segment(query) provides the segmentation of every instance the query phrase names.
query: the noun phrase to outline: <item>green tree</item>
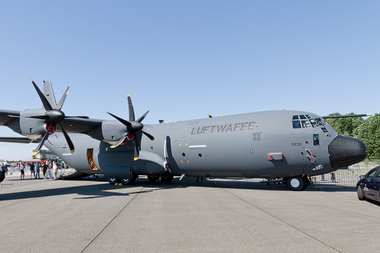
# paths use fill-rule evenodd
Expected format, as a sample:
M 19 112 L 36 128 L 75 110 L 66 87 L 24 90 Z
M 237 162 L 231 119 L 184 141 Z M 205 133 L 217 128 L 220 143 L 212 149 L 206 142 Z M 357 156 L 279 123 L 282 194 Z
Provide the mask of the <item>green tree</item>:
M 373 116 L 368 118 L 361 123 L 354 131 L 354 135 L 358 138 L 362 140 L 367 146 L 368 150 L 368 158 L 371 159 L 379 159 L 380 157 L 380 114 L 376 114 Z
M 351 117 L 347 118 L 337 118 L 327 119 L 327 121 L 334 129 L 336 131 L 340 134 L 346 136 L 355 136 L 354 134 L 354 130 L 360 126 L 364 121 L 365 120 L 360 117 Z M 328 115 L 331 116 L 343 116 L 339 113 L 332 113 Z M 351 113 L 347 115 L 354 115 L 354 113 Z

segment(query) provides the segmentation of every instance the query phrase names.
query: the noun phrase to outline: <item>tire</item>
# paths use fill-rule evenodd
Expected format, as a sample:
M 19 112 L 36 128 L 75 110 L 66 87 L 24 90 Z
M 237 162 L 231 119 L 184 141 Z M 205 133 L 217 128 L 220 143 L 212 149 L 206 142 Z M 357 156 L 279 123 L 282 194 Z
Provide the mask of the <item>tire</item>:
M 288 178 L 287 183 L 288 187 L 292 190 L 295 191 L 299 191 L 304 190 L 307 186 L 307 182 L 306 184 L 304 178 L 299 176 L 300 177 L 294 177 Z
M 366 198 L 363 194 L 363 192 L 360 186 L 358 186 L 357 189 L 357 193 L 358 199 L 362 201 L 362 200 L 366 200 Z
M 172 181 L 173 177 L 174 176 L 169 176 L 171 175 L 167 176 L 162 176 L 161 178 L 163 182 L 168 183 Z
M 147 176 L 150 182 L 155 183 L 156 183 L 156 182 L 159 178 L 159 176 L 155 175 L 149 175 Z
M 121 179 L 121 183 L 125 185 L 131 185 L 135 183 L 136 179 L 138 176 L 133 172 L 133 168 L 131 167 L 130 166 L 129 173 L 129 178 L 125 178 Z
M 136 179 L 137 178 L 132 178 L 134 179 L 121 179 L 121 183 L 123 183 L 125 185 L 133 185 L 135 183 Z
M 113 185 L 119 182 L 120 180 L 116 178 L 108 178 L 109 183 Z

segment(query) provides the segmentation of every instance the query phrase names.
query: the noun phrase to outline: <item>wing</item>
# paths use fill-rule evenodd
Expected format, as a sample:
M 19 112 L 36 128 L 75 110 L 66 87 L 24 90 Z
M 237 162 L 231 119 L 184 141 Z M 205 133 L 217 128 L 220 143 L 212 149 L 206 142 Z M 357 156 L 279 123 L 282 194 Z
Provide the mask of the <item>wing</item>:
M 0 125 L 6 125 L 8 124 L 16 118 L 18 118 L 20 115 L 20 111 L 6 110 L 0 110 Z
M 70 133 L 81 133 L 86 134 L 87 132 L 100 126 L 104 120 L 96 119 L 90 119 L 72 118 L 65 118 L 61 123 L 61 124 L 66 131 Z
M 38 143 L 38 141 L 35 141 L 30 139 L 26 137 L 0 137 L 0 142 L 4 142 L 19 143 L 27 143 L 25 144 L 34 143 Z

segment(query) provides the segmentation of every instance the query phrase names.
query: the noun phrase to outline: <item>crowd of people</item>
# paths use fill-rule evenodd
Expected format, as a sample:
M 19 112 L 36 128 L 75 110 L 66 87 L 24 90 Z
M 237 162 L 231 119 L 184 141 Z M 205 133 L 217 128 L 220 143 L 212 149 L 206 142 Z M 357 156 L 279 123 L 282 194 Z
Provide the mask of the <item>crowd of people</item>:
M 24 162 L 18 163 L 13 166 L 16 171 L 20 171 L 20 179 L 23 180 L 25 179 L 25 174 L 30 171 L 30 179 L 58 179 L 58 171 L 61 169 L 65 168 L 66 165 L 63 163 L 59 163 L 56 161 L 44 160 L 41 162 L 30 162 L 26 163 Z M 4 170 L 6 169 L 2 169 L 1 172 L 6 174 L 8 172 Z M 6 167 L 3 162 L 3 164 L 0 168 Z

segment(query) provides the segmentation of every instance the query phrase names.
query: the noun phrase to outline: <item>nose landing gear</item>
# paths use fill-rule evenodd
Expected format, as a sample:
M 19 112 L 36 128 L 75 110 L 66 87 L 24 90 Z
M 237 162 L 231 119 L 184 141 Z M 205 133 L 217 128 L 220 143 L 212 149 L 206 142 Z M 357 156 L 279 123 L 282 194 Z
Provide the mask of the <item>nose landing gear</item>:
M 301 191 L 307 188 L 307 187 L 310 183 L 307 177 L 308 176 L 296 176 L 298 177 L 293 177 L 287 178 L 286 182 L 288 187 L 292 190 L 297 191 Z

